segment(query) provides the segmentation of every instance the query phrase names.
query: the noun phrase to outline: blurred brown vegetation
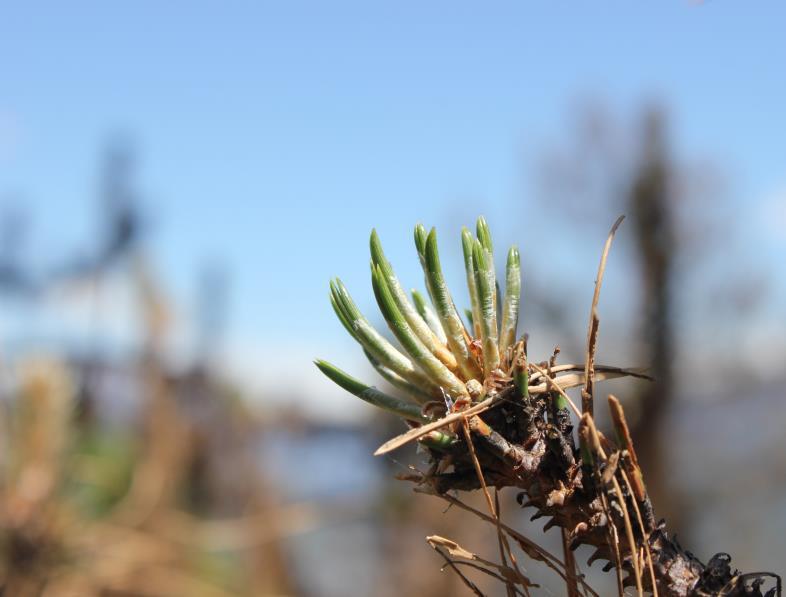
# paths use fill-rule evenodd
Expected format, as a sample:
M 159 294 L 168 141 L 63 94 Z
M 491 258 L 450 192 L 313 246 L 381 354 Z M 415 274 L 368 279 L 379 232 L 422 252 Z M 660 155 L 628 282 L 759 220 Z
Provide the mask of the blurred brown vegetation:
M 139 425 L 129 430 L 108 428 L 90 415 L 85 403 L 80 404 L 73 372 L 57 359 L 25 364 L 6 406 L 0 503 L 0 585 L 5 595 L 31 596 L 36 595 L 258 595 L 291 594 L 293 589 L 281 551 L 279 526 L 287 524 L 287 514 L 276 509 L 253 460 L 249 413 L 202 368 L 177 376 L 165 369 L 158 348 L 166 332 L 164 299 L 140 262 L 135 269 L 149 344 L 138 364 L 130 365 L 139 381 Z
M 29 275 L 13 257 L 13 247 L 5 253 L 2 283 L 4 293 L 20 293 L 31 302 L 50 285 L 66 282 L 100 285 L 111 272 L 119 270 L 131 282 L 143 343 L 142 351 L 119 365 L 102 356 L 100 349 L 77 358 L 67 352 L 36 357 L 26 356 L 4 363 L 0 508 L 0 593 L 23 597 L 38 595 L 126 595 L 130 596 L 223 595 L 271 595 L 296 593 L 282 547 L 282 533 L 310 516 L 301 508 L 280 509 L 275 493 L 262 477 L 254 451 L 258 430 L 253 413 L 237 398 L 237 392 L 215 376 L 207 347 L 187 370 L 175 370 L 163 356 L 174 308 L 154 276 L 142 245 L 141 218 L 132 185 L 133 156 L 128 146 L 113 144 L 105 156 L 101 200 L 102 226 L 99 244 L 93 255 L 67 259 L 45 276 Z M 128 414 L 118 423 L 98 414 L 106 401 L 131 401 L 122 406 Z M 102 395 L 101 378 L 109 378 L 109 391 Z M 205 346 L 218 339 L 202 339 Z

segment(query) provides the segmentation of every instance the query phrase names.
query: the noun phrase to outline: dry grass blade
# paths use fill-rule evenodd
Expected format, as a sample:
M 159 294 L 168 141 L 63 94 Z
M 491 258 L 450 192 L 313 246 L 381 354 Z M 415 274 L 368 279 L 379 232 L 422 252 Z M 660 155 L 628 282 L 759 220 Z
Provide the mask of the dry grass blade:
M 646 529 L 637 500 L 633 500 L 633 506 L 639 528 L 645 531 L 645 535 L 643 543 L 644 554 L 646 557 L 646 562 L 651 584 L 650 589 L 653 593 L 653 597 L 658 597 L 658 593 L 657 584 L 651 550 L 649 544 L 649 533 Z M 622 476 L 628 490 L 631 495 L 635 495 L 633 488 L 627 474 L 622 469 Z
M 644 485 L 643 478 L 625 416 L 620 403 L 613 395 L 609 395 L 608 398 L 609 407 L 617 436 L 617 442 L 627 450 L 630 463 L 630 469 L 632 480 L 632 489 L 637 501 L 642 501 L 646 495 L 646 490 Z
M 510 546 L 508 539 L 501 526 L 501 519 L 502 515 L 499 498 L 499 489 L 495 488 L 494 502 L 496 515 L 496 524 L 501 560 L 505 566 L 509 558 L 513 566 L 518 573 L 524 575 L 519 567 L 517 559 Z M 526 585 L 523 589 L 526 596 L 529 597 L 529 591 Z
M 432 546 L 443 558 L 445 561 L 447 566 L 451 567 L 466 586 L 478 597 L 485 597 L 476 585 L 465 576 L 453 560 L 449 556 L 443 548 Z
M 450 414 L 436 421 L 412 429 L 386 442 L 374 452 L 375 456 L 383 455 L 420 438 L 431 432 L 458 421 L 467 416 L 479 414 L 491 407 L 494 402 L 500 400 L 502 394 L 499 394 L 486 399 L 464 411 Z
M 563 389 L 569 389 L 580 386 L 584 383 L 585 377 L 583 373 L 580 374 L 571 374 L 556 377 L 536 386 L 529 386 L 528 391 L 530 395 L 536 395 L 550 392 L 556 384 Z M 643 377 L 635 370 L 627 370 L 623 369 L 615 370 L 609 369 L 609 370 L 594 374 L 596 381 L 602 381 L 625 377 Z M 532 367 L 538 367 L 533 362 Z
M 570 387 L 581 385 L 582 380 L 578 379 L 584 376 L 578 375 L 574 375 L 562 376 L 558 378 L 553 378 L 549 376 L 547 371 L 533 363 L 532 367 L 548 381 L 544 384 L 549 391 L 556 390 L 567 402 L 577 416 L 581 417 L 582 414 L 564 390 Z M 579 382 L 572 386 L 570 385 L 574 377 L 576 382 Z
M 574 555 L 570 547 L 569 533 L 565 528 L 560 528 L 561 536 L 567 579 L 566 585 L 568 597 L 579 597 L 579 592 L 577 578 L 577 566 Z
M 582 401 L 582 411 L 594 415 L 594 382 L 595 366 L 594 362 L 597 343 L 597 338 L 599 330 L 599 319 L 596 313 L 593 311 L 589 325 L 588 340 L 586 355 L 587 355 L 584 369 L 585 373 L 585 383 L 581 393 Z
M 499 503 L 492 501 L 482 470 L 482 468 L 476 454 L 470 431 L 470 426 L 468 421 L 465 417 L 462 421 L 462 428 L 478 479 L 481 485 L 491 516 L 495 519 L 496 523 L 499 541 L 502 564 L 507 566 L 507 557 L 508 555 L 515 565 L 515 557 L 512 553 L 500 526 L 500 519 L 497 504 Z M 509 595 L 513 595 L 516 592 L 515 587 L 511 586 L 510 581 L 506 580 L 506 588 Z M 516 571 L 520 573 L 517 566 Z
M 646 369 L 634 368 L 625 368 L 616 366 L 600 365 L 595 364 L 594 367 L 594 372 L 615 373 L 620 373 L 632 377 L 649 381 L 653 381 L 653 378 L 646 373 Z M 585 364 L 562 364 L 548 368 L 552 374 L 568 371 L 580 372 L 584 373 L 585 369 Z M 541 372 L 532 373 L 529 379 L 530 383 L 544 376 Z
M 592 467 L 595 477 L 599 482 L 601 475 L 597 458 L 606 459 L 605 453 L 601 445 L 600 438 L 592 418 L 588 413 L 584 413 L 581 418 L 579 435 L 585 450 L 591 455 Z M 600 491 L 600 498 L 604 514 L 609 522 L 608 527 L 608 542 L 614 556 L 614 566 L 619 597 L 623 597 L 624 593 L 622 574 L 622 560 L 620 555 L 618 534 L 611 513 L 605 493 Z
M 558 575 L 564 581 L 568 581 L 563 562 L 558 557 L 509 526 L 500 522 L 499 526 L 516 542 L 525 554 L 534 560 L 541 562 Z M 417 492 L 433 495 L 482 519 L 491 524 L 498 524 L 492 517 L 448 494 L 436 494 L 417 489 Z M 579 582 L 586 593 L 595 597 L 600 597 L 586 582 L 583 578 L 579 577 Z
M 584 392 L 582 396 L 582 411 L 592 414 L 593 410 L 592 400 L 594 379 L 592 366 L 593 365 L 598 326 L 597 308 L 607 259 L 614 236 L 618 228 L 624 219 L 624 215 L 621 215 L 612 226 L 603 249 L 598 270 L 590 313 L 587 340 L 587 348 L 585 368 L 585 385 Z
M 477 568 L 486 572 L 496 571 L 495 577 L 497 576 L 508 585 L 512 587 L 515 593 L 522 593 L 516 586 L 526 587 L 537 586 L 532 584 L 530 580 L 522 575 L 517 571 L 510 567 L 487 560 L 472 552 L 464 548 L 454 541 L 437 535 L 427 536 L 427 542 L 436 550 L 443 550 L 453 558 L 465 560 L 468 562 L 474 563 Z
M 496 510 L 487 486 L 485 480 L 480 463 L 479 463 L 469 429 L 469 424 L 466 417 L 462 421 L 462 428 L 467 444 L 468 449 L 473 462 L 474 467 L 492 517 L 497 518 Z
M 638 555 L 638 550 L 627 505 L 619 483 L 615 477 L 612 477 L 611 481 L 618 499 L 623 515 L 625 530 L 634 571 L 637 593 L 640 597 L 644 595 L 642 581 L 642 573 L 641 566 Z
M 638 547 L 634 535 L 629 513 L 624 495 L 618 482 L 615 475 L 612 472 L 610 479 L 619 502 L 619 507 L 622 511 L 627 541 L 632 562 L 637 590 L 639 596 L 643 596 L 642 575 L 641 567 L 638 556 Z M 594 451 L 602 458 L 606 460 L 607 456 L 602 447 L 599 434 L 590 415 L 586 412 L 583 417 L 587 422 L 587 428 L 591 437 L 592 446 Z
M 375 456 L 386 454 L 424 436 L 433 431 L 458 421 L 463 417 L 479 414 L 489 409 L 496 403 L 503 401 L 509 392 L 505 390 L 486 399 L 461 412 L 452 413 L 436 421 L 412 429 L 384 443 L 374 452 Z M 544 383 L 528 387 L 529 395 L 535 395 L 545 393 L 554 389 L 558 389 L 567 397 L 563 390 L 583 385 L 585 379 L 583 374 L 570 374 L 557 377 Z M 643 375 L 635 370 L 613 369 L 596 374 L 596 381 L 608 380 L 623 377 L 635 376 L 642 377 Z M 580 416 L 580 411 L 570 402 L 575 412 Z M 545 374 L 537 365 L 531 365 Z

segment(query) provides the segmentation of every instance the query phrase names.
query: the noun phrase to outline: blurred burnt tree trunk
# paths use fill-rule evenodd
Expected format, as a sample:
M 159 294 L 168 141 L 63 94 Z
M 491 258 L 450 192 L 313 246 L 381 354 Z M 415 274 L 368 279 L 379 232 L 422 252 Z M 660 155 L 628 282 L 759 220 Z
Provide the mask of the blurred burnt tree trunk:
M 642 154 L 628 194 L 628 210 L 634 231 L 642 290 L 640 344 L 644 352 L 642 361 L 650 367 L 655 382 L 642 386 L 637 401 L 641 412 L 633 428 L 634 439 L 651 496 L 660 513 L 667 516 L 673 529 L 681 525 L 669 492 L 664 490 L 666 483 L 666 464 L 664 460 L 664 420 L 674 400 L 674 374 L 673 370 L 674 340 L 674 306 L 673 277 L 675 258 L 679 249 L 675 228 L 672 166 L 669 161 L 666 143 L 665 118 L 659 110 L 652 109 L 644 113 L 642 140 Z
M 633 226 L 633 248 L 632 261 L 638 278 L 641 301 L 637 307 L 639 327 L 635 341 L 639 351 L 634 361 L 650 370 L 656 382 L 642 385 L 638 396 L 631 402 L 639 416 L 632 418 L 634 438 L 650 493 L 657 510 L 668 518 L 672 528 L 681 528 L 673 491 L 664 490 L 667 461 L 664 426 L 674 399 L 675 309 L 675 265 L 684 247 L 678 235 L 681 167 L 671 159 L 667 135 L 667 117 L 661 108 L 654 106 L 642 110 L 638 129 L 622 125 L 601 106 L 589 105 L 580 112 L 574 139 L 566 148 L 546 155 L 542 175 L 549 208 L 558 204 L 561 214 L 572 214 L 572 220 L 577 229 L 586 229 L 589 222 L 594 230 L 603 231 L 621 213 L 628 215 L 628 224 Z M 576 324 L 568 314 L 583 312 L 583 304 L 562 305 L 548 292 L 532 298 L 537 289 L 530 288 L 530 302 L 550 304 L 572 328 Z
M 79 252 L 65 255 L 61 262 L 56 265 L 46 282 L 51 284 L 70 283 L 83 284 L 90 288 L 91 331 L 93 347 L 90 354 L 81 365 L 79 390 L 77 402 L 78 422 L 85 427 L 95 423 L 97 394 L 96 388 L 100 383 L 101 370 L 106 366 L 100 345 L 101 331 L 99 317 L 101 306 L 101 289 L 112 272 L 127 266 L 141 248 L 143 237 L 142 223 L 143 219 L 140 197 L 136 189 L 137 153 L 131 140 L 120 135 L 112 138 L 105 148 L 101 157 L 97 210 L 97 230 L 94 236 L 97 241 L 86 254 Z
M 100 176 L 97 229 L 90 241 L 93 245 L 88 250 L 64 248 L 56 252 L 55 263 L 36 268 L 24 258 L 29 215 L 24 207 L 24 200 L 16 198 L 0 212 L 0 297 L 20 298 L 29 303 L 39 301 L 53 288 L 65 283 L 83 286 L 90 289 L 91 301 L 93 348 L 87 356 L 79 359 L 76 366 L 80 386 L 77 399 L 77 421 L 83 428 L 93 423 L 95 418 L 96 387 L 100 384 L 100 375 L 106 365 L 104 353 L 99 340 L 101 333 L 98 317 L 101 285 L 109 273 L 127 263 L 142 242 L 142 215 L 139 196 L 134 183 L 136 175 L 136 153 L 130 140 L 116 135 L 104 150 L 100 167 Z

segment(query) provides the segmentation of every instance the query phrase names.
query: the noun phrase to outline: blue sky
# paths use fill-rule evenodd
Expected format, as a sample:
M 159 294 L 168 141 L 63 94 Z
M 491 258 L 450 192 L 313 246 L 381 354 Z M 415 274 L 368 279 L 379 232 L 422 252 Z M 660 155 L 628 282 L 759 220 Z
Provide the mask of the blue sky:
M 669 106 L 678 154 L 705 156 L 723 168 L 744 247 L 763 262 L 783 297 L 786 184 L 786 36 L 786 4 L 715 0 L 706 2 L 518 2 L 477 4 L 454 2 L 303 3 L 299 2 L 15 2 L 0 7 L 0 198 L 23 197 L 35 219 L 27 258 L 39 263 L 69 249 L 90 246 L 95 216 L 98 158 L 107 136 L 119 130 L 133 136 L 140 151 L 139 185 L 153 222 L 150 241 L 157 268 L 178 304 L 189 304 L 201 262 L 223 261 L 232 276 L 227 348 L 251 371 L 278 372 L 282 353 L 297 356 L 281 369 L 297 376 L 316 352 L 331 354 L 349 349 L 325 298 L 328 278 L 341 274 L 366 310 L 372 307 L 367 270 L 367 235 L 376 225 L 401 276 L 411 285 L 420 281 L 410 242 L 413 223 L 439 224 L 447 257 L 458 257 L 457 228 L 482 212 L 505 239 L 528 245 L 518 220 L 538 215 L 516 207 L 532 197 L 532 166 L 545 145 L 564 142 L 572 111 L 581 97 L 597 98 L 622 115 L 634 115 L 641 104 L 655 97 Z M 593 265 L 602 239 L 589 238 L 584 251 Z M 21 326 L 13 313 L 4 317 L 6 330 Z M 458 281 L 459 263 L 450 270 Z

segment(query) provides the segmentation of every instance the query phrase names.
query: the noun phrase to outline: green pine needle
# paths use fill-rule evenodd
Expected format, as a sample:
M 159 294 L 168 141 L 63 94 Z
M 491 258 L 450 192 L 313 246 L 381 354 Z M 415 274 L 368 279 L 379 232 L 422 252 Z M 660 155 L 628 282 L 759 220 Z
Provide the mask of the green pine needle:
M 473 330 L 474 337 L 480 338 L 480 310 L 475 278 L 475 270 L 473 256 L 473 252 L 474 240 L 469 230 L 465 226 L 462 229 L 462 245 L 467 283 L 470 298 L 472 318 L 470 326 Z
M 386 285 L 398 309 L 420 341 L 426 346 L 428 350 L 449 368 L 455 370 L 457 366 L 456 359 L 434 333 L 409 300 L 384 252 L 376 230 L 372 230 L 370 241 L 370 249 L 373 263 L 384 277 Z
M 438 386 L 432 382 L 428 376 L 416 366 L 377 331 L 365 318 L 355 304 L 342 282 L 338 278 L 330 283 L 331 293 L 331 301 L 342 325 L 349 330 L 353 337 L 381 363 L 406 380 L 422 388 L 436 398 L 440 398 L 441 394 Z
M 426 246 L 428 234 L 423 224 L 418 223 L 414 230 L 414 237 L 416 248 L 422 265 L 425 269 L 425 258 Z
M 568 404 L 566 400 L 562 394 L 558 392 L 553 392 L 551 395 L 554 406 L 556 410 L 564 410 L 568 408 Z
M 460 370 L 465 379 L 477 379 L 480 373 L 470 354 L 467 342 L 468 337 L 454 304 L 443 275 L 438 251 L 436 231 L 433 227 L 426 239 L 424 272 L 426 276 L 428 289 L 433 303 L 447 337 L 449 347 L 457 359 Z
M 361 399 L 377 407 L 407 419 L 422 422 L 427 420 L 417 405 L 404 401 L 386 394 L 373 387 L 364 384 L 328 362 L 323 360 L 313 361 L 319 369 L 336 384 Z
M 474 317 L 473 313 L 471 309 L 464 309 L 464 313 L 468 323 L 470 327 L 474 329 Z
M 415 361 L 431 378 L 438 385 L 445 389 L 447 393 L 455 398 L 469 395 L 463 382 L 450 371 L 423 343 L 414 332 L 404 316 L 399 309 L 381 267 L 372 265 L 372 284 L 377 301 L 381 311 L 391 330 L 406 351 Z
M 489 253 L 493 253 L 493 247 L 490 230 L 484 217 L 480 216 L 477 221 L 476 230 L 477 239 L 479 240 L 481 244 Z
M 341 324 L 362 347 L 371 364 L 391 385 L 419 403 L 442 399 L 445 393 L 455 398 L 469 396 L 465 381 L 483 380 L 499 368 L 512 349 L 513 367 L 511 373 L 520 396 L 527 397 L 528 373 L 522 344 L 513 347 L 519 315 L 521 283 L 520 257 L 516 247 L 511 248 L 507 256 L 506 293 L 502 301 L 495 274 L 492 239 L 486 220 L 481 216 L 477 222 L 475 239 L 467 228 L 461 229 L 465 270 L 471 305 L 465 312 L 472 334 L 468 333 L 445 281 L 439 257 L 436 229 L 428 231 L 421 223 L 414 228 L 414 240 L 433 308 L 419 291 L 412 290 L 411 299 L 405 292 L 384 252 L 376 230 L 372 230 L 370 238 L 372 284 L 377 303 L 391 331 L 403 348 L 403 353 L 377 331 L 363 315 L 340 280 L 336 279 L 330 282 L 330 303 Z M 412 420 L 424 420 L 416 405 L 390 396 L 353 378 L 325 361 L 315 361 L 320 370 L 343 388 L 371 403 Z M 421 439 L 423 444 L 436 449 L 443 448 L 456 440 L 450 433 L 437 432 Z M 478 362 L 479 357 L 473 342 L 476 337 L 481 342 L 483 363 Z
M 506 288 L 503 309 L 500 336 L 500 354 L 504 355 L 507 349 L 514 345 L 518 321 L 520 304 L 521 282 L 520 255 L 515 244 L 509 251 L 507 259 L 506 276 Z
M 447 338 L 441 323 L 437 315 L 421 293 L 412 288 L 411 292 L 414 304 L 418 312 L 443 345 L 447 344 Z
M 440 451 L 445 451 L 458 441 L 454 435 L 437 430 L 430 433 L 419 440 L 421 444 L 425 445 L 427 447 Z
M 411 383 L 378 361 L 371 353 L 364 349 L 364 353 L 372 366 L 390 384 L 408 395 L 421 404 L 434 400 L 434 396 L 430 396 L 419 387 Z
M 500 362 L 498 340 L 496 304 L 494 299 L 496 291 L 495 276 L 491 255 L 479 239 L 474 241 L 473 252 L 473 259 L 475 267 L 475 276 L 481 317 L 480 322 L 481 340 L 483 351 L 484 372 L 486 376 L 499 367 Z

